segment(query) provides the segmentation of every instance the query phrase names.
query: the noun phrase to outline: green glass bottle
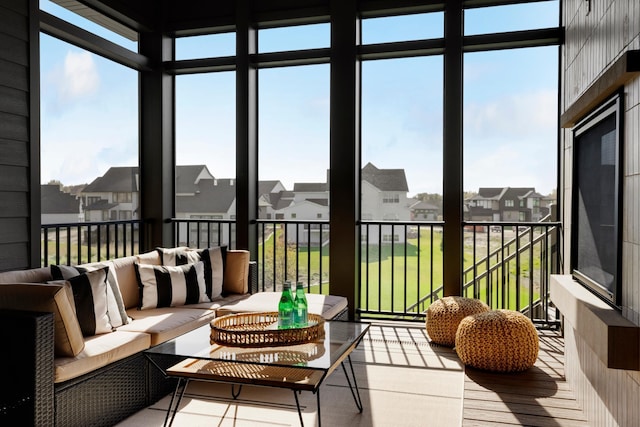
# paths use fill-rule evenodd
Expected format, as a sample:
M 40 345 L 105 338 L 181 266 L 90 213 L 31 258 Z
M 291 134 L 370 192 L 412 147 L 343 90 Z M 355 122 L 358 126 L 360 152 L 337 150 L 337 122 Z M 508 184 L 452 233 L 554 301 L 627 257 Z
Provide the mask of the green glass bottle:
M 296 297 L 294 303 L 294 313 L 293 320 L 295 327 L 306 327 L 308 324 L 308 305 L 304 291 L 304 288 L 302 282 L 297 282 L 296 289 Z
M 281 296 L 278 306 L 278 329 L 286 329 L 294 327 L 294 302 L 293 295 L 291 289 L 291 283 L 288 281 L 286 281 L 283 286 L 283 290 Z

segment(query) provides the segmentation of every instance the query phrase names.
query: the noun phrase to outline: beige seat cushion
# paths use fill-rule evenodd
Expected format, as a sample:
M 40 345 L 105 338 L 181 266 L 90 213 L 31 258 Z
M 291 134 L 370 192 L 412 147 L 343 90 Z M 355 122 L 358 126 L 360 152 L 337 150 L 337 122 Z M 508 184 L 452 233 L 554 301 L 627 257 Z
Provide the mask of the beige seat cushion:
M 177 306 L 173 308 L 197 309 L 216 310 L 228 304 L 231 304 L 239 301 L 245 299 L 251 295 L 248 294 L 231 294 L 224 297 L 220 297 L 215 299 L 211 302 L 206 302 L 194 304 L 190 304 L 181 306 Z
M 217 316 L 236 313 L 251 312 L 262 312 L 277 311 L 280 294 L 279 292 L 260 292 L 250 295 L 236 302 L 231 302 L 223 306 L 217 310 Z M 317 314 L 328 320 L 332 319 L 347 307 L 347 302 L 346 298 L 340 296 L 330 295 L 306 294 L 308 305 L 308 313 Z
M 0 308 L 31 311 L 50 312 L 54 314 L 54 351 L 57 356 L 74 356 L 80 353 L 84 347 L 84 339 L 75 311 L 75 304 L 70 286 L 66 284 L 18 283 L 0 285 Z
M 142 332 L 150 334 L 151 338 L 151 345 L 153 346 L 181 335 L 209 322 L 215 318 L 215 311 L 211 310 L 190 308 L 181 307 L 181 308 L 174 307 L 172 308 L 158 308 L 146 310 L 129 309 L 127 312 L 130 317 L 134 319 L 131 323 L 119 327 L 117 331 L 125 331 Z
M 83 351 L 74 357 L 57 357 L 54 361 L 54 382 L 57 383 L 72 379 L 107 365 L 111 363 L 142 351 L 150 347 L 150 335 L 142 333 L 116 331 L 111 333 L 87 337 Z

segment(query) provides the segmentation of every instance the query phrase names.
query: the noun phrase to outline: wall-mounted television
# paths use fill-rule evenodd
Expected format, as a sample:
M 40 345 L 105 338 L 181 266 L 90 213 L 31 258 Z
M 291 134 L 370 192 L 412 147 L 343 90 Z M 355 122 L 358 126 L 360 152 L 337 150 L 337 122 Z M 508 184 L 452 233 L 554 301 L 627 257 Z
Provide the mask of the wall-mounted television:
M 593 111 L 577 124 L 573 132 L 573 173 L 572 196 L 571 245 L 571 269 L 573 277 L 593 292 L 614 305 L 619 306 L 621 293 L 622 192 L 623 104 L 622 94 L 618 93 Z

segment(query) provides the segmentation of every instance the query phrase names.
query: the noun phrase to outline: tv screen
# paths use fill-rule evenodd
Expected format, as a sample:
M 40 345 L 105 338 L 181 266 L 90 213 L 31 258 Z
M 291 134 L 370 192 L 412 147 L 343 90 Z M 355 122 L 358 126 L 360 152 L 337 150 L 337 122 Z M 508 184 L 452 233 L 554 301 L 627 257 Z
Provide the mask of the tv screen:
M 572 211 L 572 271 L 575 278 L 589 288 L 615 304 L 619 295 L 619 259 L 620 249 L 619 216 L 621 203 L 620 184 L 620 140 L 619 111 L 620 97 L 616 96 L 578 125 L 574 133 L 574 173 Z

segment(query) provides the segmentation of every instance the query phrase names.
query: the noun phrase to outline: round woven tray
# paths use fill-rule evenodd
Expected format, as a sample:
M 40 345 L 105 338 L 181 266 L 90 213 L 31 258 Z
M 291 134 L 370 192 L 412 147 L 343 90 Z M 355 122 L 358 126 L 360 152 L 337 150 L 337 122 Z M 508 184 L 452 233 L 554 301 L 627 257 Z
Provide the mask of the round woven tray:
M 323 356 L 325 352 L 324 344 L 316 342 L 306 342 L 308 343 L 298 344 L 293 347 L 261 347 L 257 348 L 243 347 L 238 347 L 233 350 L 226 350 L 224 359 L 241 362 L 262 363 L 269 364 L 271 363 L 293 365 L 304 365 Z
M 211 329 L 210 340 L 211 344 L 218 344 L 230 346 L 253 347 L 284 346 L 305 343 L 324 337 L 324 320 L 320 315 L 308 314 L 308 326 L 304 327 L 287 329 L 278 329 L 278 312 L 260 312 L 258 313 L 245 313 L 233 314 L 214 319 L 210 323 Z

